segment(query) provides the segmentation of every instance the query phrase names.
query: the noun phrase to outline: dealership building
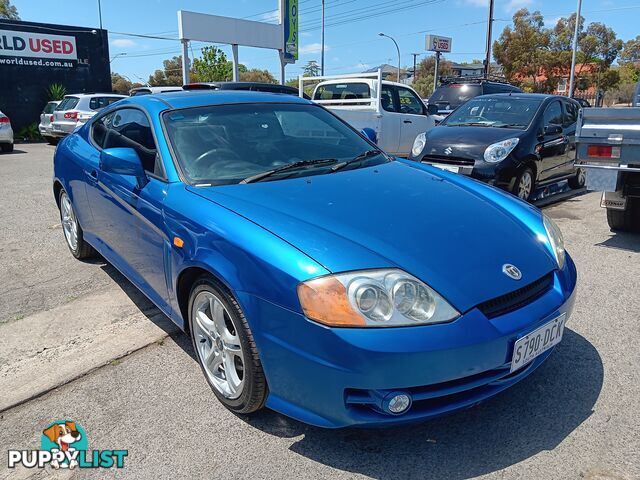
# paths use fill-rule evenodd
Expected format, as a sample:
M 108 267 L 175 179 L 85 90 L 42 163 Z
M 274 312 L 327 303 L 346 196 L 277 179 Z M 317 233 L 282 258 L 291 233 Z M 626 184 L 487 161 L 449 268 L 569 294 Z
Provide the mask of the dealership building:
M 47 91 L 51 84 L 62 84 L 69 93 L 111 92 L 108 38 L 106 30 L 60 25 L 4 20 L 0 20 L 0 110 L 10 117 L 15 132 L 28 125 L 39 122 L 39 116 L 48 99 Z

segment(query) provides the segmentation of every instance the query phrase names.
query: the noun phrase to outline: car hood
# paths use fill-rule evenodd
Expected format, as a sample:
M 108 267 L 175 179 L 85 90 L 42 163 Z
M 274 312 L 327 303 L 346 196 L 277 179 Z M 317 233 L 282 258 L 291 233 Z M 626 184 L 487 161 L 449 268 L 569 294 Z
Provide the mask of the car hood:
M 423 280 L 447 299 L 454 307 L 463 312 L 482 302 L 515 290 L 539 278 L 555 268 L 555 261 L 539 235 L 544 231 L 539 212 L 506 194 L 462 177 L 408 161 L 394 161 L 382 165 L 331 174 L 250 184 L 212 187 L 188 187 L 191 191 L 235 212 L 271 232 L 306 254 L 332 272 L 389 267 L 398 267 Z M 515 265 L 522 271 L 522 280 L 516 281 L 504 275 L 501 269 L 506 262 Z
M 426 134 L 426 145 L 423 151 L 423 155 L 444 156 L 448 156 L 452 158 L 482 159 L 485 151 L 488 146 L 494 143 L 511 138 L 520 137 L 525 133 L 525 130 L 510 128 L 498 128 L 471 126 L 451 126 L 441 125 L 429 130 Z

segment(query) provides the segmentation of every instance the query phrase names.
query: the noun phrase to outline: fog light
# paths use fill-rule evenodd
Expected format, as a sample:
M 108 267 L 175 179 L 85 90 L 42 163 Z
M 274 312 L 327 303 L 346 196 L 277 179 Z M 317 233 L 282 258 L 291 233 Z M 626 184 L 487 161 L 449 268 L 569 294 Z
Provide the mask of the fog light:
M 410 396 L 405 393 L 401 393 L 395 392 L 390 394 L 385 398 L 384 405 L 386 411 L 393 414 L 398 415 L 403 413 L 407 411 L 411 405 L 412 401 Z

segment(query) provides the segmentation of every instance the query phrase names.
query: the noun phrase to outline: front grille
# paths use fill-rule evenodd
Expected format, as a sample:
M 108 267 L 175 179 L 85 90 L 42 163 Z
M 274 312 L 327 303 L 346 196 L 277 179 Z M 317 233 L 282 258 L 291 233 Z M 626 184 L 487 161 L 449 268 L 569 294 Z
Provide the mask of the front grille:
M 549 273 L 543 277 L 519 289 L 509 293 L 482 303 L 477 308 L 489 319 L 497 317 L 518 309 L 532 302 L 544 294 L 552 288 L 553 284 L 553 273 Z
M 437 163 L 454 165 L 458 165 L 473 166 L 475 162 L 471 159 L 461 157 L 457 157 L 434 155 L 425 155 L 422 160 L 424 162 L 430 162 Z

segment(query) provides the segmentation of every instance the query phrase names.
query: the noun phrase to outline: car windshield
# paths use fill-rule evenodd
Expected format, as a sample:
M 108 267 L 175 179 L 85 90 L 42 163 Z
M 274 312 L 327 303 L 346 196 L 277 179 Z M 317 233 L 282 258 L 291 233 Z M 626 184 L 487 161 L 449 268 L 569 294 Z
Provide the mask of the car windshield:
M 477 126 L 527 129 L 541 103 L 541 99 L 506 96 L 496 97 L 478 97 L 469 101 L 450 114 L 442 124 L 449 126 Z
M 197 107 L 166 112 L 163 117 L 168 137 L 183 174 L 194 184 L 219 185 L 238 183 L 253 177 L 252 181 L 268 181 L 312 174 L 331 173 L 335 171 L 379 164 L 389 160 L 382 154 L 368 155 L 344 168 L 346 162 L 372 150 L 373 146 L 336 117 L 319 106 L 306 104 L 264 103 L 260 104 L 237 104 Z M 296 163 L 294 168 L 281 168 Z M 271 172 L 266 176 L 259 175 L 266 172 Z
M 428 101 L 429 104 L 435 104 L 441 109 L 454 109 L 468 100 L 481 94 L 481 84 L 446 84 L 438 87 L 431 96 Z

